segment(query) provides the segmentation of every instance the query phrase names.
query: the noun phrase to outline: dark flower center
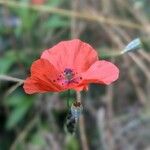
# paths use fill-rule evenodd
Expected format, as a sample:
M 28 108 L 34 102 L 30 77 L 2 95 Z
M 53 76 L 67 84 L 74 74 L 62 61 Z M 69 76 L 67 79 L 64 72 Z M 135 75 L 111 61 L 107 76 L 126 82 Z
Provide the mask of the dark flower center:
M 82 77 L 81 76 L 77 76 L 78 73 L 74 71 L 74 70 L 69 68 L 65 68 L 63 72 L 62 71 L 56 79 L 53 79 L 53 82 L 56 82 L 64 86 L 72 84 L 79 84 L 79 83 L 82 79 Z
M 72 69 L 66 68 L 64 71 L 64 75 L 67 80 L 69 81 L 74 77 L 74 73 Z

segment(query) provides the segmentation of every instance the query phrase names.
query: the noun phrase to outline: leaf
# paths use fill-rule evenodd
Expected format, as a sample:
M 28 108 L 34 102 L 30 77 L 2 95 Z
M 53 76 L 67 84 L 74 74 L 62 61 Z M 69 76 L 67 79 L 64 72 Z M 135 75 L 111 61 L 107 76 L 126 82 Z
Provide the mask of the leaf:
M 23 105 L 21 104 L 28 98 L 22 94 L 23 93 L 18 92 L 16 93 L 15 93 L 12 95 L 8 97 L 7 98 L 4 102 L 6 105 L 10 106 L 14 106 L 14 107 L 19 105 Z M 31 99 L 30 97 L 29 99 Z
M 11 111 L 7 121 L 6 124 L 6 128 L 9 129 L 10 129 L 16 126 L 25 116 L 32 105 L 33 103 L 33 97 L 26 96 L 22 94 L 23 95 L 15 95 L 10 98 L 8 99 L 10 100 L 7 100 L 6 104 L 10 105 L 8 106 L 13 106 L 12 111 Z
M 25 105 L 21 107 L 18 107 L 14 110 L 12 111 L 10 115 L 6 124 L 6 128 L 9 129 L 13 128 L 24 116 L 26 113 L 28 109 L 27 105 Z
M 69 20 L 66 20 L 59 16 L 55 15 L 53 16 L 51 16 L 44 24 L 43 22 L 43 27 L 48 29 L 53 28 L 64 27 L 69 26 Z
M 67 138 L 66 142 L 67 141 L 65 150 L 79 150 L 79 144 L 77 140 L 74 136 L 71 135 L 67 135 L 66 139 Z
M 0 74 L 4 74 L 7 73 L 7 72 L 11 66 L 12 65 L 12 61 L 10 60 L 4 59 L 6 58 L 1 58 L 0 61 Z
M 15 35 L 19 37 L 20 36 L 23 34 L 25 34 L 29 32 L 31 32 L 32 28 L 33 28 L 38 17 L 37 12 L 34 11 L 27 8 L 22 8 L 21 11 L 15 10 L 16 14 L 20 17 L 21 25 L 15 29 Z
M 38 133 L 33 134 L 31 138 L 31 142 L 33 145 L 44 146 L 46 144 L 44 139 L 40 132 L 36 132 Z
M 17 59 L 15 51 L 11 51 L 7 52 L 1 59 L 0 57 L 0 74 L 4 74 L 7 73 L 10 68 Z

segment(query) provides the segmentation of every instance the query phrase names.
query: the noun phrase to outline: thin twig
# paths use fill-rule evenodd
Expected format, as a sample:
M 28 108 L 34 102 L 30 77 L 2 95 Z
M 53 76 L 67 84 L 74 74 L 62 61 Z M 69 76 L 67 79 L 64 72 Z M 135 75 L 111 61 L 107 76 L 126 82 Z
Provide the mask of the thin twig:
M 150 54 L 148 52 L 144 51 L 138 51 L 138 52 L 146 61 L 150 63 Z
M 129 55 L 132 59 L 137 65 L 145 74 L 148 80 L 150 80 L 150 71 L 149 70 L 145 65 L 140 59 L 138 56 L 133 53 L 129 53 Z
M 29 123 L 26 127 L 18 136 L 12 145 L 10 149 L 11 150 L 16 150 L 17 144 L 19 144 L 25 139 L 29 132 L 34 126 L 37 122 L 38 121 L 38 117 L 35 117 L 35 118 L 30 121 L 32 122 L 29 122 Z
M 144 89 L 140 86 L 138 80 L 139 82 L 139 79 L 136 75 L 136 74 L 135 70 L 131 67 L 129 67 L 128 73 L 132 83 L 133 83 L 134 89 L 136 93 L 139 98 L 138 98 L 140 102 L 143 106 L 146 104 L 147 100 Z M 124 57 L 124 62 L 127 67 L 131 65 L 130 62 L 129 60 L 128 62 L 128 58 L 124 56 L 123 59 Z
M 19 82 L 14 85 L 9 89 L 8 90 L 5 94 L 5 98 L 6 97 L 14 91 L 20 86 L 22 85 L 22 82 Z
M 23 83 L 24 81 L 25 80 L 13 77 L 6 75 L 0 75 L 0 80 L 4 80 L 8 81 L 17 82 Z

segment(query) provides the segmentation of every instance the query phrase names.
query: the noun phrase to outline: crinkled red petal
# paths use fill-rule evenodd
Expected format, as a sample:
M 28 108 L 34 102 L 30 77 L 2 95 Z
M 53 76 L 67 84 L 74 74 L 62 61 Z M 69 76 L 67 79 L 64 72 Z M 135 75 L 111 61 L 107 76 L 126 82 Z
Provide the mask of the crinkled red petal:
M 103 61 L 98 61 L 93 64 L 86 72 L 82 73 L 82 77 L 83 79 L 81 83 L 82 84 L 96 83 L 103 84 L 107 84 L 107 85 L 112 83 L 113 82 L 118 79 L 119 73 L 119 69 L 113 64 L 107 61 L 101 60 Z
M 40 57 L 46 59 L 51 63 L 60 71 L 64 71 L 65 68 L 70 68 L 79 73 L 84 72 L 96 61 L 98 60 L 98 56 L 96 51 L 88 44 L 79 40 L 80 39 L 76 39 L 68 41 L 63 41 L 59 43 L 53 47 L 49 49 L 44 51 Z
M 24 88 L 25 92 L 29 94 L 38 93 L 49 92 L 47 91 L 56 92 L 62 91 L 64 90 L 62 86 L 61 86 L 56 82 L 53 81 L 59 73 L 52 64 L 48 61 L 44 59 L 39 59 L 32 64 L 31 69 L 31 77 L 30 77 L 25 80 L 23 88 Z

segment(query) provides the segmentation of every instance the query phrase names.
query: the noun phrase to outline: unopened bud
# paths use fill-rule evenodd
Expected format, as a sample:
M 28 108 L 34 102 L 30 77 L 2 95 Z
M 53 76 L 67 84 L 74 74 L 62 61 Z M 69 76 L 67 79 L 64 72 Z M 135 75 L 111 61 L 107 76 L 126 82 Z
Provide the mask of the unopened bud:
M 71 112 L 72 114 L 76 121 L 77 120 L 78 120 L 83 110 L 83 106 L 82 106 L 81 102 L 74 102 L 71 107 Z
M 124 51 L 121 51 L 121 54 L 125 54 L 123 53 L 134 51 L 140 49 L 142 46 L 141 40 L 138 38 L 137 38 L 133 40 L 122 50 Z

